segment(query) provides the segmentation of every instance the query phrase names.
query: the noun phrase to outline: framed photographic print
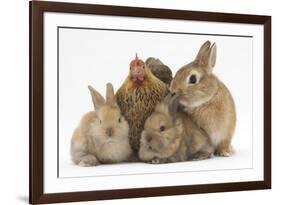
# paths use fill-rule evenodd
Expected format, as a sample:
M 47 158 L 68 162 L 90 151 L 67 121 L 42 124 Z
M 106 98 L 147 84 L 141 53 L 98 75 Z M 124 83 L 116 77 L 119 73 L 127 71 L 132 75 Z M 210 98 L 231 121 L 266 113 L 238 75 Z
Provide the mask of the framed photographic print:
M 68 3 L 30 1 L 30 203 L 35 204 L 155 196 L 233 191 L 271 188 L 271 16 L 266 16 L 141 8 Z

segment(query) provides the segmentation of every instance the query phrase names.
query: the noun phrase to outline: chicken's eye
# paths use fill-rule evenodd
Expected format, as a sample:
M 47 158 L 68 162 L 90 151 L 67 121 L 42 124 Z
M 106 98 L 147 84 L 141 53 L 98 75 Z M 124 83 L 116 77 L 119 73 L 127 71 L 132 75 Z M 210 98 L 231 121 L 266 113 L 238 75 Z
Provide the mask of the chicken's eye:
M 121 123 L 121 116 L 118 120 L 119 123 Z
M 165 131 L 165 126 L 160 126 L 160 130 L 161 132 Z

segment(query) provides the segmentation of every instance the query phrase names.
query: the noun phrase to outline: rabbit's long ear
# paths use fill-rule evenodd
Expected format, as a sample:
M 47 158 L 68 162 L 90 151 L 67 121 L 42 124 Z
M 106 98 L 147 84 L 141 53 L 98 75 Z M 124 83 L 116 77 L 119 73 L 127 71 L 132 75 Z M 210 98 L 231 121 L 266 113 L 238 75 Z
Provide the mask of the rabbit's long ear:
M 163 101 L 163 103 L 168 105 L 171 99 L 173 94 L 170 92 L 165 96 L 165 97 Z
M 98 109 L 105 104 L 105 100 L 103 96 L 96 90 L 91 86 L 89 85 L 88 87 L 90 91 L 91 95 L 95 110 L 99 110 Z
M 168 108 L 169 112 L 172 117 L 173 121 L 175 121 L 177 112 L 180 104 L 179 103 L 179 96 L 171 96 L 171 97 L 168 103 Z
M 209 67 L 212 68 L 214 67 L 216 63 L 216 59 L 217 51 L 216 43 L 213 43 L 213 44 L 210 49 L 209 51 L 208 62 Z
M 205 67 L 207 70 L 207 72 L 212 72 L 213 67 L 214 68 L 216 61 L 216 56 L 217 50 L 215 42 L 211 47 L 211 45 L 210 41 L 206 41 L 201 47 L 199 51 L 195 60 L 195 62 L 201 66 Z
M 112 104 L 113 104 L 117 101 L 115 101 L 114 90 L 113 85 L 111 83 L 107 83 L 106 88 L 106 102 Z
M 167 113 L 165 114 L 170 115 L 170 113 L 169 108 L 172 97 L 172 93 L 168 93 L 164 99 L 163 98 L 162 102 L 158 103 L 156 107 L 155 106 L 155 111 L 162 113 Z
M 195 59 L 196 62 L 200 64 L 204 63 L 205 59 L 206 59 L 206 55 L 209 51 L 211 44 L 211 42 L 210 41 L 206 41 L 200 48 L 198 53 Z

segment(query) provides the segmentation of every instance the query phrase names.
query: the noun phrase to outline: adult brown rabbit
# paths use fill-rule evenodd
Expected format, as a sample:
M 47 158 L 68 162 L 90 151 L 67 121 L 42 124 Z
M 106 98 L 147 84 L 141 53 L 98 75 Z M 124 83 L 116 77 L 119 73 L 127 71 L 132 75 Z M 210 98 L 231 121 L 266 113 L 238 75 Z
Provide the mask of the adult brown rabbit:
M 143 161 L 153 163 L 160 163 L 177 162 L 191 160 L 199 160 L 208 158 L 212 156 L 214 150 L 209 138 L 205 132 L 197 127 L 196 125 L 187 114 L 182 111 L 177 111 L 177 109 L 179 104 L 177 96 L 172 97 L 170 93 L 163 101 L 156 106 L 155 110 L 150 117 L 146 120 L 144 129 L 141 136 L 140 143 L 139 158 Z
M 231 144 L 232 139 L 236 124 L 236 114 L 234 101 L 230 92 L 227 88 L 213 73 L 213 69 L 215 65 L 217 49 L 215 43 L 211 45 L 210 41 L 206 41 L 201 47 L 195 60 L 179 69 L 176 74 L 175 77 L 171 83 L 170 90 L 178 95 L 180 99 L 180 103 L 186 113 L 190 115 L 195 123 L 208 134 L 215 149 L 215 154 L 221 156 L 230 156 L 233 151 Z

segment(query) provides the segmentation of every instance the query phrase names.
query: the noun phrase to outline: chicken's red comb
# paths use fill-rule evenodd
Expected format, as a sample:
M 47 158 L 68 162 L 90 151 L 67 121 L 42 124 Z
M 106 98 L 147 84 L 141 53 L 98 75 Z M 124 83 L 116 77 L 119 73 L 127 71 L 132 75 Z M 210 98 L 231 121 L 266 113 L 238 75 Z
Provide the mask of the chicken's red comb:
M 139 59 L 137 53 L 136 54 L 134 62 L 134 66 L 137 66 L 138 64 Z

